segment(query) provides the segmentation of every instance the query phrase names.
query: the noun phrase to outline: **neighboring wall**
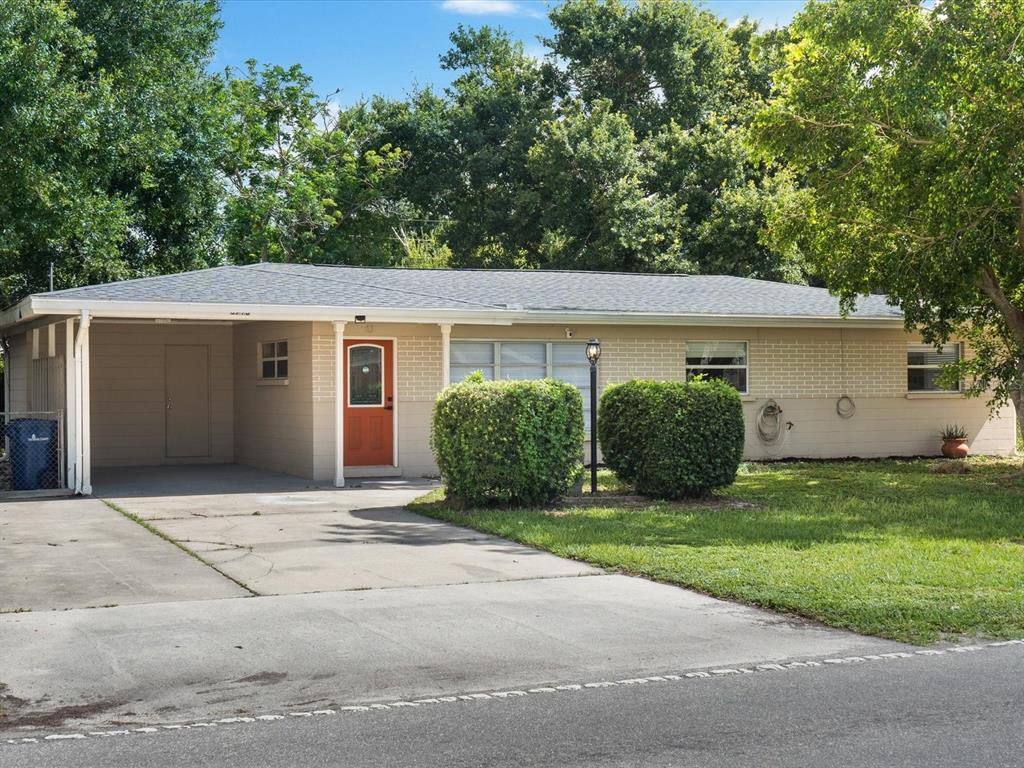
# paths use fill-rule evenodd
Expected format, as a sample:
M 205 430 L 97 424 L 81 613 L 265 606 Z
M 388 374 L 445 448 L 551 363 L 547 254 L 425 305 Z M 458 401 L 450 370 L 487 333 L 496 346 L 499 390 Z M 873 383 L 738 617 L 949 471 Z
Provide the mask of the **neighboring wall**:
M 313 473 L 314 461 L 314 412 L 312 367 L 313 363 L 313 324 L 306 322 L 250 322 L 234 326 L 234 426 L 235 462 L 310 478 Z M 258 377 L 258 352 L 260 342 L 288 340 L 288 382 L 264 381 Z
M 91 447 L 93 466 L 138 466 L 183 463 L 220 463 L 233 461 L 232 327 L 228 325 L 113 323 L 94 321 L 90 328 L 90 391 L 92 436 Z M 172 459 L 166 458 L 166 426 L 165 349 L 166 345 L 205 345 L 209 347 L 210 382 L 211 456 L 204 458 Z

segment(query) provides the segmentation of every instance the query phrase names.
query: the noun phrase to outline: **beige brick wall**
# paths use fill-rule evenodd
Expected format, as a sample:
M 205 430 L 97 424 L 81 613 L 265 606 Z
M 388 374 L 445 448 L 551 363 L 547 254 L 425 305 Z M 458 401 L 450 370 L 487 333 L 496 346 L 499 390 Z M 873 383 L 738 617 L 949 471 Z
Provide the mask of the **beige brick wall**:
M 842 394 L 864 397 L 902 397 L 906 390 L 906 338 L 849 339 L 837 331 L 827 335 L 794 335 L 787 338 L 774 337 L 751 339 L 749 346 L 750 394 L 759 397 L 781 395 L 801 398 L 830 397 Z
M 400 337 L 397 350 L 397 379 L 398 397 L 401 402 L 425 401 L 433 403 L 442 385 L 442 341 L 439 331 L 436 336 L 416 335 Z
M 954 396 L 908 397 L 906 391 L 906 345 L 918 339 L 898 329 L 870 329 L 581 326 L 455 326 L 452 339 L 525 339 L 564 342 L 569 329 L 575 342 L 595 336 L 602 340 L 599 387 L 633 378 L 684 379 L 686 341 L 735 340 L 748 341 L 748 394 L 744 398 L 747 433 L 745 452 L 748 458 L 877 456 L 933 454 L 938 452 L 938 431 L 945 423 L 958 422 L 968 426 L 974 452 L 1000 454 L 1011 452 L 1014 445 L 1013 409 L 1005 409 L 991 419 L 983 400 Z M 757 437 L 754 425 L 758 410 L 768 397 L 782 404 L 786 420 L 794 423 L 779 445 L 765 446 Z M 842 419 L 836 412 L 836 400 L 845 393 L 856 400 L 857 412 L 852 419 Z

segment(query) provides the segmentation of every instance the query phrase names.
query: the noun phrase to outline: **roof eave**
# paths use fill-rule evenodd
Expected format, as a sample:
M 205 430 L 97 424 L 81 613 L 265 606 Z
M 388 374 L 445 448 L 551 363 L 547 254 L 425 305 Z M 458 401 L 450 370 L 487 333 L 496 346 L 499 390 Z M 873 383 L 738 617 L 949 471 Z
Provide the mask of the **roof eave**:
M 365 315 L 368 322 L 422 322 L 508 325 L 514 323 L 538 324 L 572 322 L 578 324 L 751 326 L 798 327 L 838 326 L 891 328 L 904 326 L 902 317 L 868 316 L 841 317 L 837 316 L 682 313 L 645 313 L 563 310 L 499 309 L 477 308 L 470 309 L 351 307 L 98 300 L 58 298 L 36 294 L 0 314 L 0 328 L 6 328 L 46 315 L 77 315 L 84 309 L 99 318 L 257 321 L 264 320 L 289 321 L 316 321 L 353 320 L 358 315 Z

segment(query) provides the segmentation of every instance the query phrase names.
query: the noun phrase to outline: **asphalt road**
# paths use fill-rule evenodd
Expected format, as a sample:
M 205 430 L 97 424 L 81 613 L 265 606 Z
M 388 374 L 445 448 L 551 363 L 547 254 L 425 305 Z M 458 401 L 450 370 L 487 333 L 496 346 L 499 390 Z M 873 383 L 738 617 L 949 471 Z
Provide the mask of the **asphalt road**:
M 196 765 L 254 768 L 260 766 L 606 766 L 845 766 L 993 768 L 1024 766 L 1024 645 L 1011 645 L 978 651 L 720 676 L 475 700 L 179 730 L 31 744 L 0 745 L 0 763 L 7 768 L 68 765 L 158 767 Z

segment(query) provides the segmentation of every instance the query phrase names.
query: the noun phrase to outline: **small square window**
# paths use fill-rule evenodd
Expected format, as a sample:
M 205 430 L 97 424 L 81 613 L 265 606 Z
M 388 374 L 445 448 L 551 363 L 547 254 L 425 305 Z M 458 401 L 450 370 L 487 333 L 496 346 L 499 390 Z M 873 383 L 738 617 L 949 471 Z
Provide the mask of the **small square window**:
M 266 380 L 283 380 L 288 378 L 288 341 L 272 341 L 259 344 L 260 358 L 260 378 Z

